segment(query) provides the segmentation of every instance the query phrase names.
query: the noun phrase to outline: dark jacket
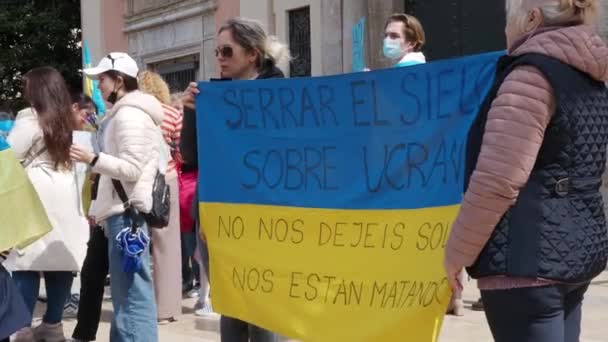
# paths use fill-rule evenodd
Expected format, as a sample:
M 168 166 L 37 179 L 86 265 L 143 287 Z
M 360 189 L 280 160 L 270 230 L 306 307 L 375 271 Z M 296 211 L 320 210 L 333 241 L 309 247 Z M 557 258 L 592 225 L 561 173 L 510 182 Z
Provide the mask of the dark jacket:
M 571 283 L 588 282 L 604 270 L 608 256 L 608 235 L 604 213 L 602 196 L 599 190 L 606 162 L 606 147 L 608 143 L 608 91 L 602 82 L 556 59 L 541 54 L 529 54 L 518 57 L 506 57 L 501 60 L 495 85 L 484 103 L 476 122 L 472 127 L 467 144 L 466 179 L 472 174 L 480 149 L 487 115 L 497 90 L 511 71 L 520 66 L 531 65 L 540 70 L 552 86 L 556 100 L 556 109 L 545 132 L 544 139 L 529 180 L 521 190 L 516 202 L 501 219 L 474 265 L 469 268 L 469 273 L 476 278 L 504 275 L 514 277 L 539 278 Z

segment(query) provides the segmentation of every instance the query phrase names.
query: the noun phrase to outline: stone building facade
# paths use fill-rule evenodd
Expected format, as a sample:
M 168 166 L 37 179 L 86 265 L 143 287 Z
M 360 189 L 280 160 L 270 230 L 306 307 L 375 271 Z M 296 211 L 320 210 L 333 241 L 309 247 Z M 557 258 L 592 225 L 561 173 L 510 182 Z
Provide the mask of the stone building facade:
M 602 6 L 602 16 L 601 14 L 602 19 L 600 25 L 600 30 L 605 40 L 608 41 L 608 1 L 602 0 L 601 0 Z
M 365 41 L 365 65 L 372 69 L 388 66 L 388 62 L 382 55 L 383 26 L 386 18 L 394 12 L 405 12 L 417 15 L 425 28 L 428 43 L 425 52 L 431 60 L 500 49 L 504 48 L 504 0 L 423 0 L 174 0 L 82 0 L 84 38 L 89 41 L 95 62 L 109 51 L 126 50 L 138 61 L 142 69 L 153 69 L 164 75 L 174 90 L 179 90 L 191 80 L 202 80 L 217 76 L 214 48 L 216 31 L 227 18 L 238 16 L 259 20 L 270 33 L 289 45 L 294 58 L 289 71 L 292 76 L 315 76 L 337 74 L 352 71 L 352 28 L 362 18 L 366 18 Z M 601 29 L 608 38 L 608 1 L 603 1 L 605 19 Z
M 214 71 L 214 57 L 215 15 L 218 5 L 216 0 L 126 0 L 125 19 L 123 31 L 128 37 L 128 52 L 142 66 L 148 69 L 154 69 L 165 76 L 173 89 L 180 88 L 183 84 L 195 79 L 204 79 L 210 77 Z
M 188 83 L 194 80 L 208 79 L 216 75 L 215 54 L 215 35 L 218 25 L 228 18 L 238 15 L 238 0 L 82 0 L 83 24 L 83 37 L 90 42 L 93 58 L 96 62 L 110 51 L 126 51 L 137 61 L 141 69 L 152 69 L 163 75 L 174 91 L 183 90 Z M 112 25 L 108 25 L 111 20 Z

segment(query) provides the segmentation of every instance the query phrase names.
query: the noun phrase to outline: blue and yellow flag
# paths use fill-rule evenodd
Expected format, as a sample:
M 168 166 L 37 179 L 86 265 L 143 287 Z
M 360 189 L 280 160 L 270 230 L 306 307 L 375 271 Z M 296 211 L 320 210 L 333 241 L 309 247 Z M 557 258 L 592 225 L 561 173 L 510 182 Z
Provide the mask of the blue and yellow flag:
M 411 67 L 306 79 L 220 82 L 199 84 L 201 92 L 197 99 L 197 115 L 200 176 L 199 184 L 201 224 L 209 244 L 214 308 L 229 316 L 236 317 L 290 337 L 305 341 L 436 341 L 450 294 L 443 267 L 444 246 L 462 198 L 466 133 L 492 81 L 499 53 L 493 53 Z
M 84 82 L 84 93 L 91 98 L 97 107 L 97 113 L 101 118 L 106 111 L 105 103 L 102 96 L 101 91 L 97 88 L 98 82 L 90 78 L 83 74 Z M 92 67 L 92 61 L 88 44 L 86 41 L 83 41 L 83 69 Z
M 0 135 L 0 252 L 16 247 L 22 249 L 49 232 L 52 228 L 45 211 L 34 188 L 21 165 L 15 157 L 3 135 Z

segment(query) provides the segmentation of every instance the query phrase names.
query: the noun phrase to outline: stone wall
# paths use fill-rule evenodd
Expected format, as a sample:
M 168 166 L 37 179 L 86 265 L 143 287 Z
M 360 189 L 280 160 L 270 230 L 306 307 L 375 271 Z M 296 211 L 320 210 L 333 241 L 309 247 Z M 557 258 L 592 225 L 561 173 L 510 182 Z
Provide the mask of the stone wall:
M 196 56 L 199 62 L 198 79 L 207 79 L 215 74 L 214 55 L 214 39 L 216 27 L 215 20 L 215 12 L 217 8 L 217 0 L 128 0 L 124 29 L 128 37 L 129 52 L 143 68 L 151 64 L 175 59 L 187 56 Z
M 127 0 L 127 16 L 136 15 L 147 11 L 165 7 L 182 2 L 182 0 Z
M 601 2 L 603 6 L 601 15 L 600 26 L 600 31 L 602 34 L 603 38 L 607 41 L 608 41 L 608 1 L 603 0 L 599 1 Z

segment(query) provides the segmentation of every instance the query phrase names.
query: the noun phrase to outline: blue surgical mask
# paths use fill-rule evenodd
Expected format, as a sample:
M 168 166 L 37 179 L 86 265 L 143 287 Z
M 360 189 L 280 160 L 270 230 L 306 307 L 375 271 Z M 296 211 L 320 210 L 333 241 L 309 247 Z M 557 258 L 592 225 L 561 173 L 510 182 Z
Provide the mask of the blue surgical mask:
M 401 45 L 401 41 L 387 37 L 383 42 L 383 53 L 385 57 L 392 60 L 396 60 L 401 58 L 404 54 L 405 50 Z

